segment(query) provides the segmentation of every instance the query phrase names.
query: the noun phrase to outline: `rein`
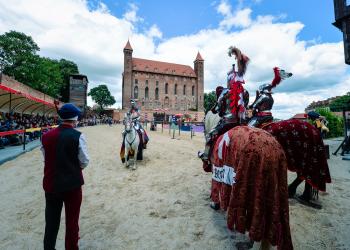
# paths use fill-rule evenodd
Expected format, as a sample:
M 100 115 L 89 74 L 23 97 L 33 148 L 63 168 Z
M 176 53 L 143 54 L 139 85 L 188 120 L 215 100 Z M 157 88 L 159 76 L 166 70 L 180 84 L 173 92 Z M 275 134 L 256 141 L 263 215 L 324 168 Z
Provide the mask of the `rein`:
M 132 127 L 133 128 L 128 131 L 126 129 L 126 132 L 127 134 L 131 132 L 132 129 L 136 132 L 135 133 L 135 136 L 131 142 L 128 141 L 127 137 L 125 137 L 125 140 L 129 145 L 131 147 L 136 138 L 136 136 L 138 136 L 136 129 L 132 126 Z

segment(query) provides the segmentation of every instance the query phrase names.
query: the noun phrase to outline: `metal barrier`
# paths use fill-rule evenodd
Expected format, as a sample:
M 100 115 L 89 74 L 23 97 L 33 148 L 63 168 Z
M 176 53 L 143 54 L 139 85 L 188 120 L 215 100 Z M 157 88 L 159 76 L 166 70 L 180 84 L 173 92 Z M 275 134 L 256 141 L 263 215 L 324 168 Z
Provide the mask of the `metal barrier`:
M 45 129 L 50 129 L 58 127 L 58 125 L 53 125 L 55 126 L 48 126 L 44 127 L 32 128 L 20 130 L 14 130 L 10 131 L 0 132 L 0 137 L 8 136 L 9 135 L 19 134 L 23 134 L 23 150 L 25 150 L 26 138 L 26 133 L 31 133 L 36 131 L 40 131 L 40 140 L 42 135 L 42 130 Z

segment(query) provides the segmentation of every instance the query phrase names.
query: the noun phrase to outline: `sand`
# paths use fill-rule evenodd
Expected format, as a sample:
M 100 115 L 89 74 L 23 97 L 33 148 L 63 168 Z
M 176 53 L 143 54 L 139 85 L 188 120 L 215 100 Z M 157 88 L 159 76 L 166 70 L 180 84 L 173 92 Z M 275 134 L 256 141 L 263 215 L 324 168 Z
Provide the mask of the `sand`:
M 197 151 L 203 147 L 203 136 L 199 133 L 191 140 L 189 133 L 182 132 L 180 136 L 176 133 L 176 139 L 172 139 L 167 130 L 148 131 L 151 140 L 147 149 L 144 153 L 144 161 L 138 163 L 138 169 L 134 171 L 123 166 L 119 158 L 119 149 L 121 142 L 121 126 L 110 127 L 105 125 L 80 129 L 87 137 L 91 163 L 84 171 L 85 183 L 83 187 L 83 200 L 80 219 L 80 240 L 79 245 L 81 249 L 235 249 L 235 243 L 248 240 L 246 236 L 231 232 L 226 227 L 225 214 L 209 209 L 210 175 L 202 170 L 201 163 L 196 157 Z M 40 149 L 36 149 L 0 166 L 0 249 L 42 249 L 42 243 L 44 227 L 44 210 L 45 204 L 44 193 L 42 189 L 43 161 Z M 320 201 L 323 206 L 323 210 L 315 210 L 299 204 L 294 200 L 290 200 L 290 212 L 291 230 L 295 249 L 350 249 L 350 194 L 346 191 L 350 190 L 350 163 L 332 156 L 330 167 L 333 183 L 329 185 L 326 193 L 320 195 Z M 62 213 L 62 219 L 56 249 L 64 249 L 64 213 Z M 331 141 L 332 151 L 341 141 Z M 290 173 L 290 182 L 294 176 Z M 301 186 L 298 192 L 303 191 Z

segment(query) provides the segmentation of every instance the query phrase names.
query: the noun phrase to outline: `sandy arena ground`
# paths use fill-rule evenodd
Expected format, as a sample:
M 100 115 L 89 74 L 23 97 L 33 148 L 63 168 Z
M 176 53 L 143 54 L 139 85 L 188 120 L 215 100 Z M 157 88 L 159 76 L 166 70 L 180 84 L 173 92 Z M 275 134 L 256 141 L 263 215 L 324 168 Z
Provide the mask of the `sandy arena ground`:
M 203 172 L 200 161 L 196 157 L 197 151 L 203 147 L 203 137 L 198 133 L 191 141 L 189 133 L 183 133 L 172 141 L 167 131 L 148 131 L 151 141 L 144 155 L 144 161 L 138 163 L 138 169 L 134 171 L 124 168 L 119 158 L 119 149 L 121 142 L 121 126 L 95 126 L 81 129 L 87 137 L 91 159 L 89 167 L 84 171 L 85 181 L 80 220 L 80 249 L 235 249 L 235 243 L 247 240 L 246 236 L 230 232 L 226 227 L 224 213 L 216 212 L 209 208 L 210 175 Z M 36 149 L 0 166 L 0 249 L 42 249 L 42 243 L 44 227 L 44 193 L 42 189 L 43 161 L 40 149 Z M 323 210 L 315 210 L 299 204 L 294 200 L 290 200 L 290 214 L 291 230 L 295 249 L 350 249 L 350 162 L 341 160 L 340 156 L 332 157 L 330 167 L 333 183 L 329 185 L 326 193 L 320 195 L 320 201 L 323 206 Z M 64 249 L 64 213 L 62 213 L 62 219 L 56 249 Z M 330 141 L 332 152 L 341 141 Z M 290 174 L 290 181 L 295 177 Z M 304 188 L 300 186 L 299 193 Z

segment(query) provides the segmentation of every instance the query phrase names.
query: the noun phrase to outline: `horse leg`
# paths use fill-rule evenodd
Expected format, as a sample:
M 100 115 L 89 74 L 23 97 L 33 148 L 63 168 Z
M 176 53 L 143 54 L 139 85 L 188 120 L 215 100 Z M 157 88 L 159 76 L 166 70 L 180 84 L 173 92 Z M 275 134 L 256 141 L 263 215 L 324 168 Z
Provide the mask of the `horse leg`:
M 288 194 L 289 198 L 293 198 L 295 196 L 297 187 L 304 181 L 298 176 L 297 176 L 295 180 L 288 186 Z
M 125 150 L 124 154 L 125 160 L 125 167 L 128 168 L 129 166 L 129 164 L 128 159 L 129 161 L 128 156 L 129 152 L 129 148 L 125 145 Z
M 134 151 L 133 165 L 132 169 L 135 170 L 137 169 L 137 161 L 138 147 L 136 147 Z

